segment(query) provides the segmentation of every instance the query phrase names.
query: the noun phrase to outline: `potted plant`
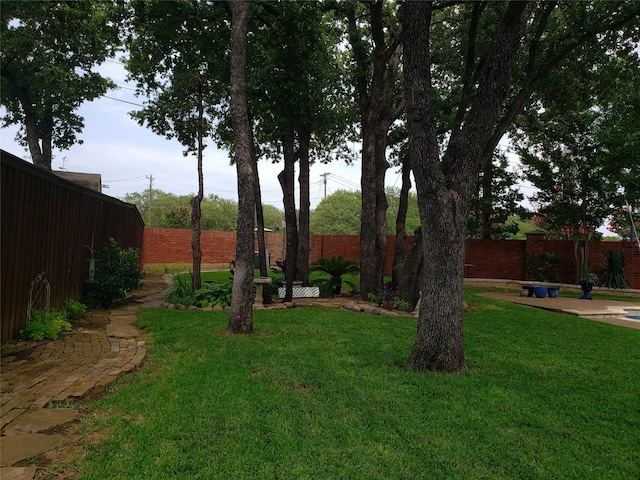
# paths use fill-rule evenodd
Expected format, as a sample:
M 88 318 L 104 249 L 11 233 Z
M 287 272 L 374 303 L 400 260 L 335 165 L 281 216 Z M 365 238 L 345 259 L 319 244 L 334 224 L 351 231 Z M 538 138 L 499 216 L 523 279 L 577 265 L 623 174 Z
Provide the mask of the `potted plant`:
M 579 265 L 578 270 L 576 281 L 581 287 L 583 294 L 580 298 L 592 300 L 590 293 L 593 287 L 598 281 L 598 275 L 594 273 L 590 266 L 586 263 L 582 263 L 584 264 Z
M 381 296 L 382 303 L 382 307 L 386 309 L 391 309 L 394 307 L 397 296 L 396 292 L 395 292 L 391 282 L 385 282 L 383 290 Z

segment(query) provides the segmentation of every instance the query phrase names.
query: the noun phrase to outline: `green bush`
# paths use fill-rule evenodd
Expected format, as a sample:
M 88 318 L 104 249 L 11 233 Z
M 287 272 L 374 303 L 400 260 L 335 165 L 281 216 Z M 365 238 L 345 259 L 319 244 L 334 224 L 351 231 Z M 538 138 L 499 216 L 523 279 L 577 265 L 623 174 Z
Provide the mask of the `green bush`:
M 401 311 L 409 311 L 410 307 L 410 303 L 407 301 L 402 299 L 398 299 L 396 302 L 396 308 Z
M 372 304 L 381 305 L 382 303 L 382 299 L 380 296 L 373 293 L 368 293 L 367 295 L 369 300 Z
M 192 284 L 192 273 L 176 275 L 174 274 L 172 278 L 173 282 L 165 298 L 170 303 L 188 306 L 194 305 L 195 297 Z
M 279 294 L 279 288 L 283 287 L 285 286 L 284 281 L 284 276 L 280 274 L 271 274 L 270 277 L 272 281 L 268 286 L 271 297 L 277 297 Z
M 311 265 L 310 271 L 315 272 L 322 272 L 331 276 L 330 281 L 333 287 L 333 294 L 340 295 L 343 281 L 343 276 L 349 274 L 355 274 L 359 272 L 359 267 L 357 262 L 352 260 L 346 260 L 341 256 L 335 256 L 331 258 L 321 258 L 313 262 Z M 353 288 L 354 286 L 352 283 L 348 282 Z
M 625 264 L 626 264 L 623 253 L 615 250 L 607 250 L 606 253 L 607 266 L 603 271 L 600 277 L 600 284 L 609 288 L 614 288 L 618 289 L 626 288 L 630 285 L 625 274 Z
M 71 324 L 65 320 L 63 312 L 54 309 L 50 311 L 48 318 L 45 310 L 32 310 L 30 319 L 26 327 L 20 331 L 20 338 L 37 341 L 48 340 L 56 340 L 62 331 L 69 331 L 71 328 Z
M 228 283 L 208 283 L 195 293 L 194 298 L 194 304 L 201 307 L 212 307 L 219 304 L 222 308 L 231 305 L 232 285 Z
M 561 258 L 552 252 L 543 252 L 539 254 L 529 254 L 525 252 L 524 259 L 524 263 L 525 271 L 529 280 L 532 280 L 546 282 L 559 282 L 559 279 L 556 270 Z
M 65 301 L 64 313 L 67 320 L 73 321 L 78 320 L 82 318 L 86 312 L 87 308 L 84 304 L 69 298 Z
M 311 285 L 319 288 L 319 296 L 322 298 L 331 298 L 335 290 L 335 285 L 331 278 L 318 278 L 311 281 Z
M 103 249 L 99 252 L 96 264 L 94 280 L 87 293 L 85 303 L 92 307 L 109 307 L 125 299 L 131 291 L 139 288 L 143 273 L 139 266 L 140 254 L 136 249 L 123 250 L 114 239 L 110 239 Z

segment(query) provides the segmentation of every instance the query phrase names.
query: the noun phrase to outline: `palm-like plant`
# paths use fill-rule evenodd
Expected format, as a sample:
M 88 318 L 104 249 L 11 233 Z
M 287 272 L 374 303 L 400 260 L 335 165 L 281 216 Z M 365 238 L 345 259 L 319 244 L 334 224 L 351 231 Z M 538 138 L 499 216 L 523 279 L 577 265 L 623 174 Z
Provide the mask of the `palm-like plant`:
M 601 275 L 601 285 L 611 288 L 626 288 L 630 285 L 625 275 L 625 260 L 622 252 L 611 250 L 607 250 L 606 254 L 607 266 Z
M 311 270 L 325 273 L 329 275 L 334 294 L 340 294 L 343 281 L 343 276 L 349 274 L 354 274 L 359 272 L 359 267 L 357 262 L 352 260 L 346 260 L 341 256 L 335 256 L 331 258 L 322 258 L 313 262 L 311 266 Z
M 586 263 L 581 263 L 578 268 L 578 273 L 576 278 L 576 282 L 581 285 L 584 284 L 588 284 L 593 285 L 597 284 L 598 280 L 598 275 L 594 273 L 590 266 Z

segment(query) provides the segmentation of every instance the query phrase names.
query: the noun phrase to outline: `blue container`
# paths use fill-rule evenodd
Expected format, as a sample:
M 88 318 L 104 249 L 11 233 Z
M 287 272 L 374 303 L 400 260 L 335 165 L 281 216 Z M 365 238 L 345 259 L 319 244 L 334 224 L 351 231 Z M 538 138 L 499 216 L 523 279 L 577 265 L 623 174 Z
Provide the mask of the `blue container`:
M 544 298 L 547 296 L 548 292 L 548 287 L 539 286 L 535 286 L 534 289 L 534 293 L 537 298 Z
M 557 298 L 559 294 L 559 288 L 553 287 L 549 287 L 548 290 L 548 294 L 549 298 Z

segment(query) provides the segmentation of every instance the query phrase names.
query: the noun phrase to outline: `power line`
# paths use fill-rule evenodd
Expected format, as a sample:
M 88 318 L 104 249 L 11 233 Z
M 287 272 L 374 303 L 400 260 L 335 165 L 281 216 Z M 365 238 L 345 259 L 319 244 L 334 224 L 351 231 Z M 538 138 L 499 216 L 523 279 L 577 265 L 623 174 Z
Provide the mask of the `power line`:
M 339 177 L 335 177 L 337 178 L 333 178 L 333 181 L 339 185 L 346 188 L 350 190 L 360 190 L 360 187 L 352 182 L 344 180 Z
M 146 178 L 145 174 L 140 176 L 134 177 L 126 179 L 112 180 L 105 180 L 106 183 L 110 183 L 121 182 L 137 180 L 142 178 Z
M 118 89 L 128 90 L 132 91 L 136 91 L 136 87 L 132 87 L 125 83 L 116 81 L 113 81 L 117 86 Z
M 175 185 L 180 186 L 187 188 L 192 188 L 193 186 L 194 185 L 189 185 L 178 183 L 162 177 L 156 175 L 156 180 L 158 180 L 158 179 L 166 183 L 167 183 Z
M 347 186 L 351 188 L 360 189 L 360 185 L 353 182 L 349 180 L 333 174 L 332 179 L 338 183 L 343 184 L 341 185 Z
M 108 96 L 109 95 L 102 95 L 102 97 L 110 99 L 116 101 L 144 108 L 144 105 L 128 101 L 123 100 Z

